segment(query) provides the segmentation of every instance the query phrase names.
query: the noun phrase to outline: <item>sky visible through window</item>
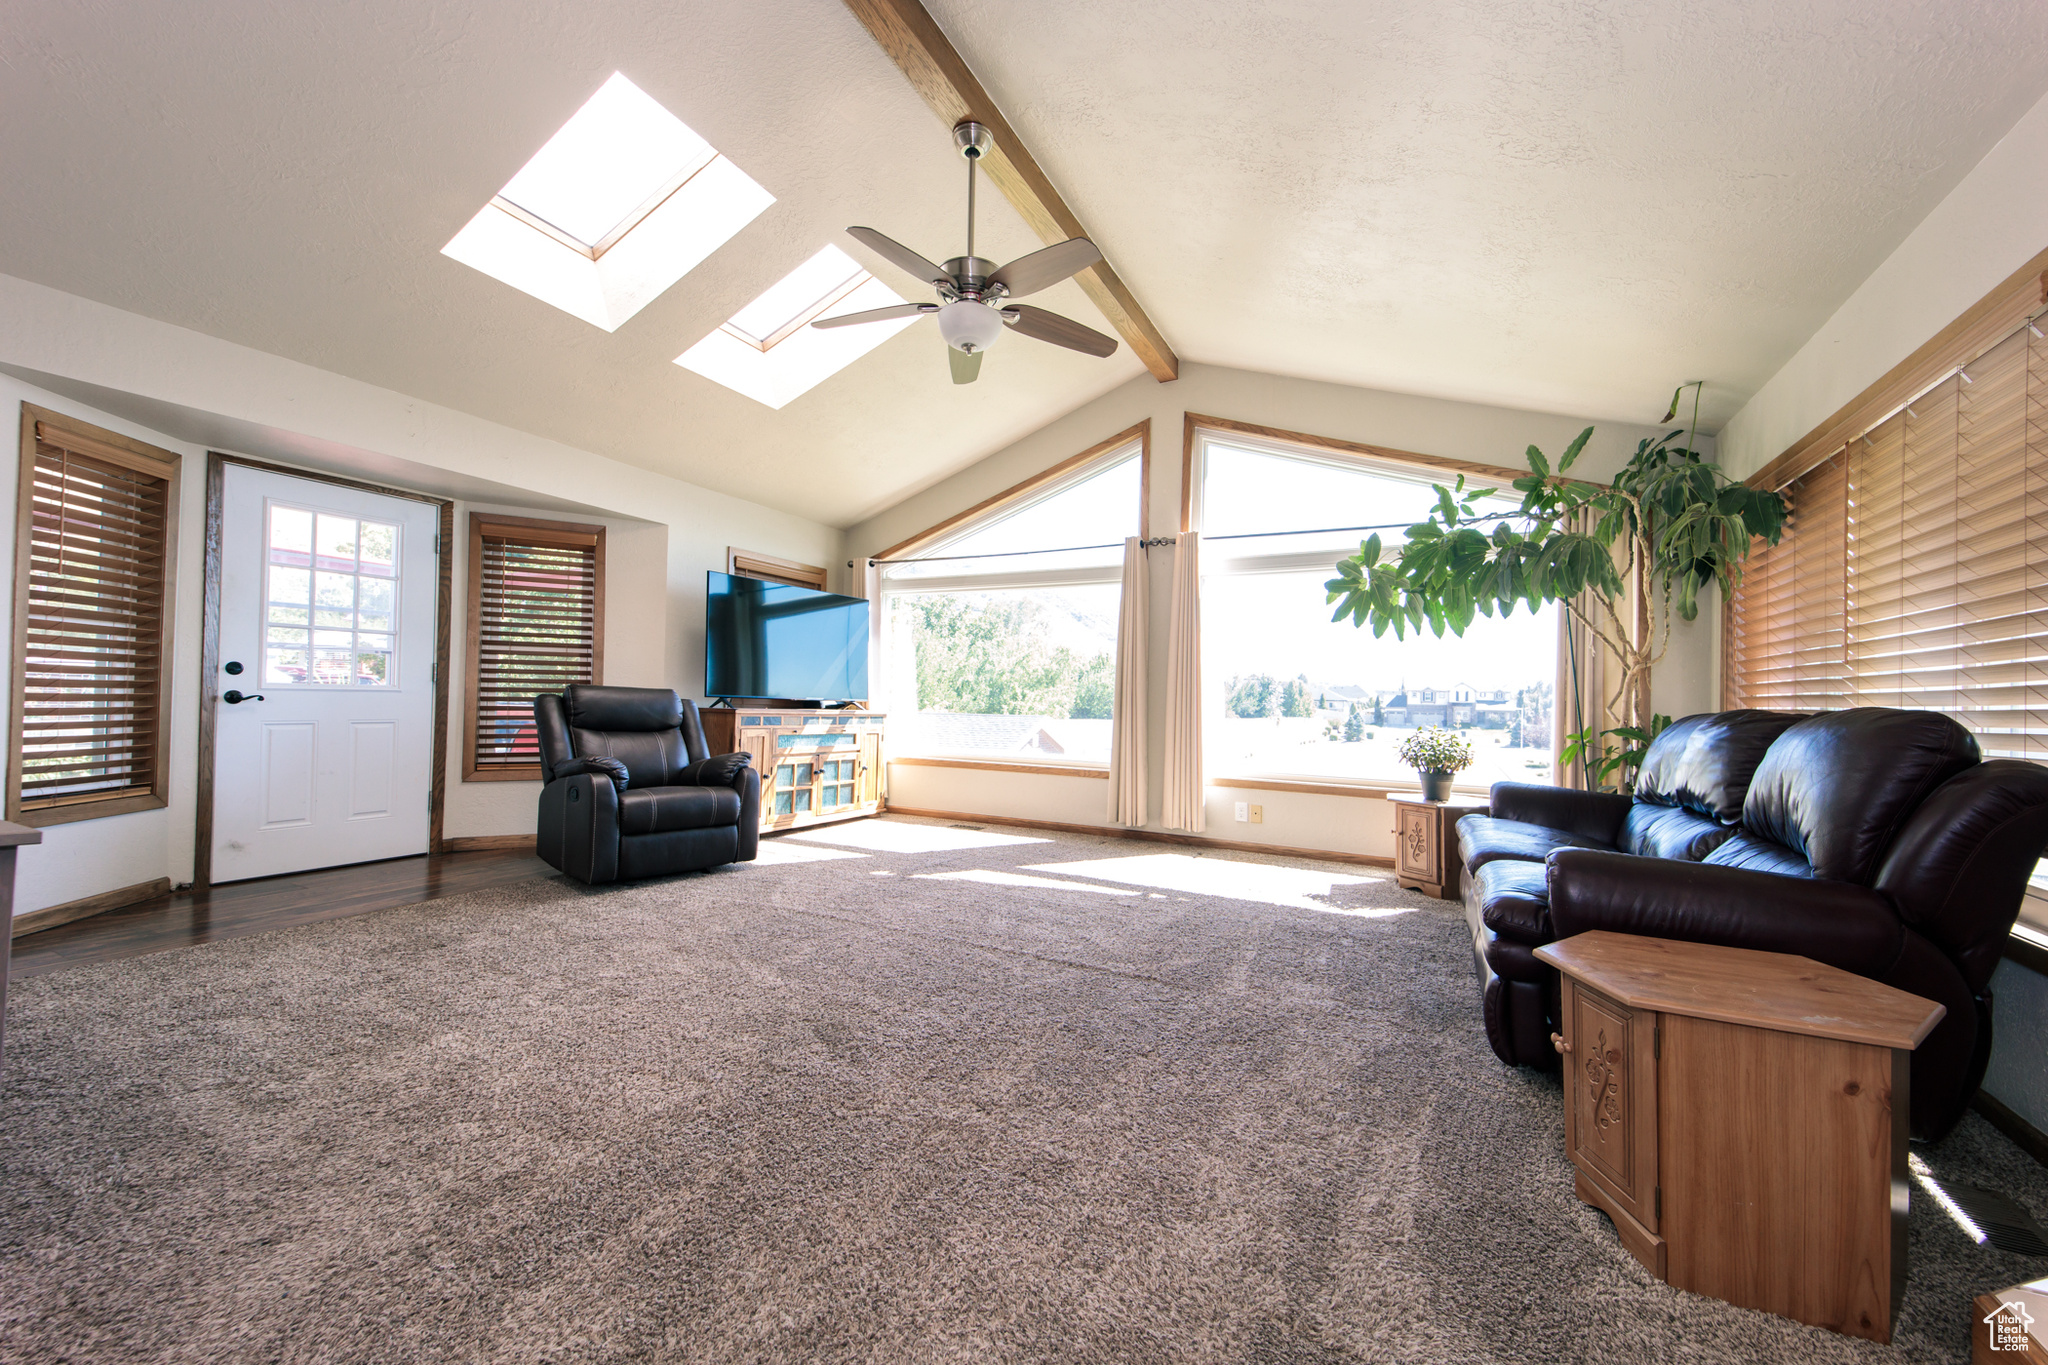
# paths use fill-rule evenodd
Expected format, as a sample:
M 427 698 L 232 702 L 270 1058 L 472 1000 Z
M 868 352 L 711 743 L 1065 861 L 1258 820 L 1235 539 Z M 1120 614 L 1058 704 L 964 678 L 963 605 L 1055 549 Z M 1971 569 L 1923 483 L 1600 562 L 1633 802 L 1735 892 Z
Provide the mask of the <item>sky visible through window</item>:
M 1411 631 L 1404 640 L 1332 620 L 1324 584 L 1368 532 L 1331 532 L 1230 541 L 1217 538 L 1240 533 L 1390 524 L 1402 527 L 1422 519 L 1437 499 L 1430 480 L 1210 443 L 1205 451 L 1203 638 L 1210 765 L 1216 773 L 1318 776 L 1368 781 L 1410 781 L 1395 751 L 1400 740 L 1427 723 L 1462 729 L 1475 749 L 1475 764 L 1459 781 L 1479 787 L 1496 780 L 1548 780 L 1557 631 L 1555 607 L 1476 620 L 1463 635 Z M 1379 532 L 1390 553 L 1405 539 L 1401 528 Z M 1274 555 L 1305 555 L 1312 562 L 1273 564 Z

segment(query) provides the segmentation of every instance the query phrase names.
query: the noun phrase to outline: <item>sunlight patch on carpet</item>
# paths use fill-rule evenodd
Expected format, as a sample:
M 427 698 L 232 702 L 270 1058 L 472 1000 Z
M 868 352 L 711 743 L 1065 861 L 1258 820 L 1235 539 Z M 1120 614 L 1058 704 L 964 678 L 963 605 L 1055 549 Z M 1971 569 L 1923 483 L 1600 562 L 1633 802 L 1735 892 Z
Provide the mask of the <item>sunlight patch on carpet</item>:
M 1051 843 L 1050 839 L 872 820 L 865 820 L 790 833 L 782 838 L 838 845 L 878 852 L 920 854 L 1031 844 Z
M 1411 913 L 1413 906 L 1398 903 L 1399 894 L 1391 880 L 1182 854 L 1155 854 L 1028 866 L 1030 871 L 1051 872 L 1149 888 L 1250 901 L 1274 906 L 1364 917 L 1380 917 Z M 1390 904 L 1369 903 L 1382 888 Z
M 915 880 L 966 881 L 1003 886 L 1054 889 L 1115 896 L 1136 896 L 1141 894 L 1138 890 L 1119 887 L 1106 887 L 1017 873 L 986 869 L 912 875 Z
M 808 863 L 840 859 L 865 858 L 868 854 L 839 849 L 817 848 L 787 842 L 781 839 L 764 840 L 759 844 L 755 862 L 767 866 Z

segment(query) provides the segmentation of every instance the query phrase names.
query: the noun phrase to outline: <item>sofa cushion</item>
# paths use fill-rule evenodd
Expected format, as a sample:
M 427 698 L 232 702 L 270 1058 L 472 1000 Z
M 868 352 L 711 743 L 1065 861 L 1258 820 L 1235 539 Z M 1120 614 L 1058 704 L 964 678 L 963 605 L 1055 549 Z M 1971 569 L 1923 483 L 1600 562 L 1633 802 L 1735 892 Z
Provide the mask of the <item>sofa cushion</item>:
M 1814 715 L 1793 724 L 1772 744 L 1751 781 L 1741 817 L 1745 832 L 1801 854 L 1819 878 L 1871 885 L 1880 860 L 1914 810 L 1947 780 L 1981 761 L 1976 739 L 1956 721 L 1934 712 L 1860 708 Z
M 619 795 L 619 828 L 622 835 L 661 833 L 736 824 L 740 813 L 740 794 L 729 787 L 664 786 L 633 788 Z
M 1734 824 L 1741 816 L 1751 779 L 1772 744 L 1793 724 L 1803 718 L 1801 714 L 1760 710 L 1738 710 L 1685 717 L 1666 728 L 1649 746 L 1635 788 L 1637 804 L 1684 808 L 1719 823 Z
M 1497 935 L 1533 945 L 1542 945 L 1552 940 L 1545 866 L 1541 863 L 1499 858 L 1482 866 L 1475 872 L 1473 890 L 1483 924 Z
M 1710 865 L 1731 867 L 1795 877 L 1810 877 L 1814 875 L 1811 867 L 1800 854 L 1773 841 L 1759 838 L 1737 830 L 1730 838 L 1700 861 Z
M 1632 808 L 1623 829 L 1619 850 L 1641 856 L 1700 861 L 1728 840 L 1735 832 L 1733 828 L 1682 807 L 1639 803 Z
M 1458 822 L 1459 851 L 1466 866 L 1475 869 L 1495 860 L 1508 859 L 1539 863 L 1558 847 L 1611 849 L 1612 845 L 1540 825 L 1479 815 L 1468 815 Z

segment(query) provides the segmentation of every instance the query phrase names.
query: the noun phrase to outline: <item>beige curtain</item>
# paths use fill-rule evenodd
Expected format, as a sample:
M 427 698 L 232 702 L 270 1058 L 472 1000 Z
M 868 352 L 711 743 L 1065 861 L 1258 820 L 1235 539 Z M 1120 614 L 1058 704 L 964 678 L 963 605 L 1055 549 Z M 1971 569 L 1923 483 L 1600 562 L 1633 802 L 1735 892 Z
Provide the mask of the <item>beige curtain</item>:
M 1143 827 L 1147 820 L 1146 714 L 1148 602 L 1148 576 L 1143 542 L 1137 537 L 1126 538 L 1115 676 L 1107 818 L 1110 822 L 1133 828 Z
M 1205 827 L 1202 739 L 1199 591 L 1200 587 L 1199 532 L 1181 532 L 1175 545 L 1168 653 L 1164 786 L 1162 823 L 1168 828 L 1200 834 Z
M 1620 723 L 1607 710 L 1607 652 L 1596 635 L 1560 603 L 1557 672 L 1553 695 L 1553 782 L 1558 785 L 1588 790 L 1593 785 L 1583 759 L 1566 766 L 1559 761 L 1568 735 L 1589 728 L 1603 731 Z M 1600 620 L 1602 609 L 1595 594 L 1587 590 L 1572 600 L 1590 619 Z M 1595 519 L 1582 509 L 1574 518 L 1572 530 L 1591 531 Z

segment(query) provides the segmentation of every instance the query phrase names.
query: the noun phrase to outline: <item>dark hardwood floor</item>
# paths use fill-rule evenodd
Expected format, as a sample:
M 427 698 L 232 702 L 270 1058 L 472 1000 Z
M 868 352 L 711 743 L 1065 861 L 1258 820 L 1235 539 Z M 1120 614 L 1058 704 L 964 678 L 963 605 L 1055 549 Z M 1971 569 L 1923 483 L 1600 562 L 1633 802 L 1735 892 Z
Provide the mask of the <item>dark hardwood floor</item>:
M 229 884 L 200 892 L 179 892 L 13 939 L 11 975 L 19 980 L 87 963 L 107 961 L 407 905 L 480 889 L 560 874 L 532 854 L 519 851 L 480 850 L 411 857 Z

